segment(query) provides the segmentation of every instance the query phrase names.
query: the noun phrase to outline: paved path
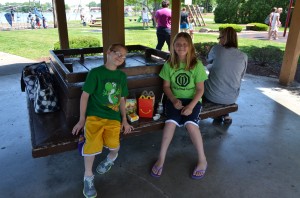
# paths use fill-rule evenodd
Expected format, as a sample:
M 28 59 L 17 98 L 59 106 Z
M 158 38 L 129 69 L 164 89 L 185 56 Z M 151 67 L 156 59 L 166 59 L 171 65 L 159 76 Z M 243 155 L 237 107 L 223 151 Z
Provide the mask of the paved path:
M 244 31 L 240 33 L 238 33 L 239 38 L 246 38 L 260 40 L 268 40 L 268 32 L 264 32 L 250 31 Z M 288 35 L 288 31 L 285 36 L 284 38 L 283 36 L 283 32 L 279 32 L 278 37 L 280 38 L 277 40 L 271 40 L 274 41 L 284 43 L 286 43 Z
M 0 70 L 1 68 L 0 76 L 1 76 L 18 73 L 21 74 L 22 68 L 28 64 L 36 62 L 37 61 L 33 60 L 10 54 L 2 52 L 0 52 Z

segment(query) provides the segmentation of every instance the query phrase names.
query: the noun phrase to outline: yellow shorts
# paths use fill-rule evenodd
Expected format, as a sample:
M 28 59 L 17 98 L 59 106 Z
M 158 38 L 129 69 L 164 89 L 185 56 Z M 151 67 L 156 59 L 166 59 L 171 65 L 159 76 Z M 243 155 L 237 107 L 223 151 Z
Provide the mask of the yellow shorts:
M 120 145 L 120 134 L 121 124 L 119 121 L 100 118 L 96 116 L 88 116 L 86 119 L 85 128 L 84 130 L 85 142 L 83 146 L 82 153 L 83 156 L 89 156 L 98 154 L 102 152 L 103 146 L 107 147 L 111 150 L 118 149 Z

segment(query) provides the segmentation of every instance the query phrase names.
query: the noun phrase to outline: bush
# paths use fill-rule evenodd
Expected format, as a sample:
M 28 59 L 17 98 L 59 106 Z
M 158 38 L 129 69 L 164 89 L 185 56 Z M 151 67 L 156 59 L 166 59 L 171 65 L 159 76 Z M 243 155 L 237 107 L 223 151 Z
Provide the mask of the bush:
M 251 23 L 249 24 L 254 26 L 250 26 L 249 29 L 255 31 L 267 31 L 268 29 L 268 25 L 260 23 Z
M 228 27 L 233 27 L 231 28 L 235 29 L 236 32 L 241 32 L 243 28 L 242 26 L 234 24 L 223 24 L 219 26 L 219 31 L 220 31 Z
M 196 52 L 197 57 L 201 59 L 203 60 L 201 61 L 205 60 L 205 58 L 208 54 L 211 48 L 212 47 L 217 44 L 219 43 L 216 42 L 205 42 L 201 43 L 195 43 L 194 45 Z
M 69 44 L 71 49 L 82 48 L 96 47 L 100 47 L 101 43 L 99 39 L 94 37 L 88 36 L 82 36 L 78 37 L 74 37 L 69 39 Z M 60 49 L 60 43 L 59 41 L 54 44 L 54 50 L 56 50 Z
M 252 46 L 247 50 L 250 59 L 251 58 L 255 63 L 256 64 L 262 66 L 277 66 L 282 64 L 283 56 L 284 52 L 277 47 L 271 46 L 264 47 L 260 48 L 253 46 Z
M 245 24 L 250 23 L 254 21 L 262 22 L 263 23 L 267 15 L 269 15 L 272 7 L 276 6 L 277 7 L 287 8 L 289 4 L 289 1 L 277 0 L 265 1 L 267 0 L 216 0 L 217 7 L 214 9 L 215 21 L 217 23 L 226 23 Z M 287 13 L 285 10 L 280 16 L 283 27 L 285 24 Z

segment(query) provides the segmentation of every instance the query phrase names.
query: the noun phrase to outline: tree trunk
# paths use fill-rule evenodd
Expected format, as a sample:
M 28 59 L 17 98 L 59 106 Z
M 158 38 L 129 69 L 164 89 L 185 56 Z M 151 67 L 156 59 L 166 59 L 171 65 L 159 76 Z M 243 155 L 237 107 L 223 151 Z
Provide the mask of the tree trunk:
M 56 7 L 55 0 L 52 0 L 52 5 L 53 9 L 52 13 L 53 11 L 53 18 L 54 28 L 57 28 L 58 24 L 57 26 L 56 13 Z

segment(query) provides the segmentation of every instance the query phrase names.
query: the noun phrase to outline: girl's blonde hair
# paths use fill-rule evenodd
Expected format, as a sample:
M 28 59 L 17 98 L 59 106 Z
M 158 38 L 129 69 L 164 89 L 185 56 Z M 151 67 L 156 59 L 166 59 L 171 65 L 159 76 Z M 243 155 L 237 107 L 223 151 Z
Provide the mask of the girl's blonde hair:
M 189 70 L 193 69 L 196 65 L 197 63 L 197 59 L 194 46 L 191 38 L 189 34 L 185 32 L 179 32 L 175 37 L 172 43 L 172 47 L 170 52 L 170 56 L 167 62 L 170 64 L 171 68 L 178 69 L 180 64 L 180 61 L 178 55 L 175 50 L 175 45 L 176 41 L 180 38 L 184 38 L 187 41 L 188 45 L 188 51 L 186 57 L 186 65 L 185 70 Z

